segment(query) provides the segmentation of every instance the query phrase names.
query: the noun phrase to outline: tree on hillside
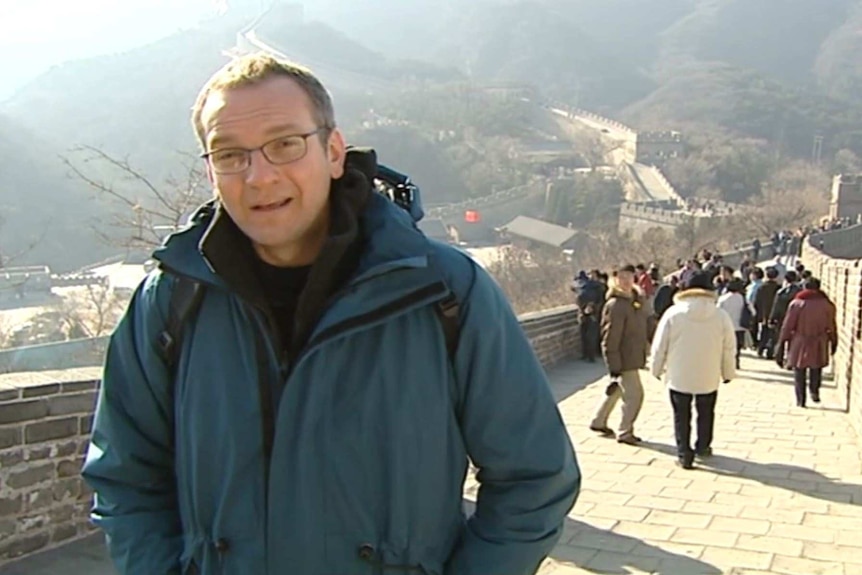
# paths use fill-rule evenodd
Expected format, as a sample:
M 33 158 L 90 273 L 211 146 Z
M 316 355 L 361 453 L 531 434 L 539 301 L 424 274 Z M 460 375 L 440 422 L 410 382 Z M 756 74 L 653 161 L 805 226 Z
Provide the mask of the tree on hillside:
M 594 172 L 587 175 L 577 175 L 572 178 L 564 178 L 556 180 L 553 186 L 547 214 L 552 221 L 560 225 L 571 223 L 576 227 L 585 228 L 594 225 L 612 225 L 613 217 L 623 197 L 622 185 L 617 178 L 607 177 L 603 173 Z
M 72 339 L 100 337 L 107 334 L 114 329 L 128 302 L 107 285 L 88 285 L 80 290 L 76 290 L 75 294 L 65 298 L 57 307 L 66 337 Z
M 833 173 L 840 174 L 858 173 L 862 171 L 862 159 L 855 153 L 851 150 L 847 149 L 841 149 L 836 154 L 833 163 Z
M 566 304 L 572 303 L 571 294 L 568 290 L 568 285 L 571 280 L 571 265 L 563 258 L 558 250 L 548 249 L 541 247 L 529 250 L 514 246 L 506 246 L 499 261 L 490 264 L 487 269 L 501 287 L 517 313 L 535 312 Z
M 181 226 L 191 211 L 211 197 L 209 186 L 198 159 L 184 153 L 184 173 L 179 177 L 170 176 L 161 182 L 156 182 L 132 164 L 128 158 L 119 158 L 95 146 L 77 146 L 69 155 L 61 158 L 70 171 L 72 176 L 84 182 L 94 190 L 98 199 L 112 205 L 112 213 L 108 220 L 94 223 L 93 229 L 100 240 L 113 246 L 119 245 L 127 249 L 148 251 L 160 245 L 165 233 Z
M 753 209 L 746 211 L 741 217 L 748 231 L 753 235 L 767 236 L 778 230 L 792 230 L 809 223 L 828 212 L 829 176 L 826 172 L 810 163 L 797 160 L 776 173 L 763 187 L 761 193 L 749 202 Z
M 769 147 L 765 141 L 732 136 L 720 130 L 714 132 L 694 133 L 689 142 L 689 150 L 685 157 L 668 159 L 664 168 L 668 178 L 684 197 L 705 197 L 708 190 L 721 190 L 721 199 L 732 202 L 742 203 L 759 192 L 762 185 L 770 176 L 774 170 L 775 163 Z

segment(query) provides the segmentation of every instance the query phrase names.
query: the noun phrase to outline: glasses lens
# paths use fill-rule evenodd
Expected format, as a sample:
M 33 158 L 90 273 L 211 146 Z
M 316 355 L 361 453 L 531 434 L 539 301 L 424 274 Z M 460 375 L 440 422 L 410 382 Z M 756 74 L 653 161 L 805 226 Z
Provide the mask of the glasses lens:
M 264 146 L 262 151 L 269 161 L 275 164 L 283 164 L 292 162 L 298 160 L 304 156 L 306 152 L 306 139 L 301 136 L 287 136 L 268 143 Z
M 218 173 L 226 174 L 240 172 L 247 168 L 248 164 L 248 152 L 240 149 L 226 149 L 214 152 L 209 156 L 210 162 L 214 170 Z

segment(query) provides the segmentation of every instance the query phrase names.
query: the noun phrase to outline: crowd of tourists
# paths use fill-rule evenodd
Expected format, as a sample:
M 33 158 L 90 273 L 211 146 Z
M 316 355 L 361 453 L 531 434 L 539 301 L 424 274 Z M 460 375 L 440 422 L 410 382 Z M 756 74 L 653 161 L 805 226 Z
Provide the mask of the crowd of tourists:
M 721 255 L 706 252 L 681 263 L 674 272 L 662 277 L 657 266 L 622 265 L 609 274 L 596 270 L 579 272 L 572 284 L 581 317 L 581 341 L 583 358 L 591 363 L 603 358 L 610 377 L 602 402 L 590 424 L 590 428 L 623 444 L 636 445 L 643 441 L 635 433 L 635 424 L 645 398 L 639 370 L 647 369 L 667 384 L 673 411 L 679 466 L 691 469 L 696 459 L 711 457 L 716 401 L 720 385 L 736 379 L 742 351 L 750 348 L 759 359 L 776 361 L 781 368 L 794 371 L 796 405 L 804 409 L 808 401 L 819 403 L 823 369 L 837 349 L 836 308 L 813 275 L 801 262 L 788 269 L 791 259 L 778 255 L 762 266 L 747 258 L 738 269 L 724 263 Z M 615 406 L 622 399 L 622 419 L 616 432 L 607 423 Z M 691 411 L 693 403 L 697 414 L 697 438 L 692 447 Z
M 825 218 L 817 224 L 812 224 L 799 227 L 794 230 L 778 230 L 773 232 L 765 243 L 760 238 L 756 238 L 745 244 L 734 244 L 734 251 L 743 252 L 754 261 L 759 261 L 763 257 L 788 256 L 801 256 L 801 248 L 804 240 L 809 236 L 842 229 L 853 225 L 862 224 L 862 217 L 853 218 L 843 217 L 841 218 Z M 822 238 L 817 243 L 821 250 L 824 246 Z

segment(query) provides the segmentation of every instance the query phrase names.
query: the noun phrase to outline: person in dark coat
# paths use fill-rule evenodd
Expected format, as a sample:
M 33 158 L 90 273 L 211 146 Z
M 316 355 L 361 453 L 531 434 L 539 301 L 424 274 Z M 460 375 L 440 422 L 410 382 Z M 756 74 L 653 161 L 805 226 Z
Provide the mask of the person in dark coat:
M 836 352 L 837 344 L 836 307 L 821 289 L 819 280 L 811 279 L 806 282 L 803 290 L 799 292 L 789 306 L 781 331 L 779 341 L 779 356 L 784 356 L 784 346 L 787 345 L 786 356 L 776 358 L 786 367 L 794 370 L 795 387 L 797 406 L 806 407 L 806 383 L 812 402 L 820 403 L 820 387 L 822 379 L 822 369 L 828 365 L 830 356 Z
M 604 296 L 606 288 L 599 280 L 597 270 L 593 270 L 588 277 L 585 271 L 581 271 L 573 283 L 572 288 L 577 297 L 576 302 L 580 312 L 581 321 L 580 325 L 582 353 L 583 358 L 590 362 L 595 362 L 597 357 L 601 354 L 599 317 L 604 303 Z
M 792 270 L 788 270 L 785 275 L 784 280 L 784 285 L 778 291 L 775 298 L 769 318 L 772 330 L 776 332 L 780 330 L 789 305 L 802 288 L 799 284 L 797 274 Z
M 679 280 L 677 276 L 673 274 L 667 283 L 663 284 L 656 292 L 653 305 L 656 318 L 660 320 L 665 311 L 673 305 L 675 296 L 679 289 Z
M 757 291 L 754 302 L 755 316 L 759 331 L 758 336 L 758 356 L 765 356 L 769 359 L 773 359 L 774 353 L 774 333 L 770 321 L 770 316 L 777 294 L 781 287 L 777 281 L 778 271 L 770 266 L 766 271 L 766 279 Z

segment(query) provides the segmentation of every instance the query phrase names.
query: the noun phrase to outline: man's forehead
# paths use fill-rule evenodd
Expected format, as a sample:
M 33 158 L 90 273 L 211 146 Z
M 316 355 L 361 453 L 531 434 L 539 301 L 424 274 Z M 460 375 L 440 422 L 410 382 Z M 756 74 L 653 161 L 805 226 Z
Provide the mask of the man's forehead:
M 310 100 L 296 83 L 286 78 L 273 78 L 257 84 L 213 90 L 208 96 L 201 112 L 201 122 L 208 142 L 217 139 L 230 139 L 234 137 L 234 132 L 257 128 L 268 133 L 287 130 L 307 130 L 310 126 L 309 121 L 313 119 Z

